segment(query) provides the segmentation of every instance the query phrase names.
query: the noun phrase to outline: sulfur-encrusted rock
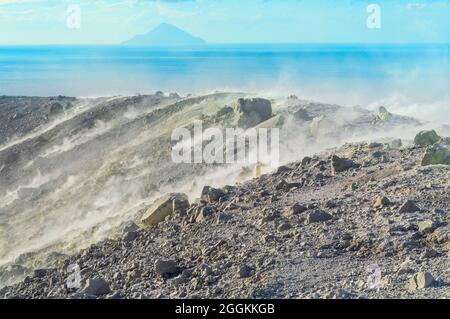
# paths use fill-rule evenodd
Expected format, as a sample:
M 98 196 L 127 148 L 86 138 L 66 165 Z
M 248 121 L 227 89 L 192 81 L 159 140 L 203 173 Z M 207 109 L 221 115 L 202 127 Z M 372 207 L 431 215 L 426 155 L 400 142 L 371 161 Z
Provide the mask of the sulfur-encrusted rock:
M 392 113 L 388 112 L 388 111 L 384 106 L 380 106 L 378 110 L 378 112 L 373 114 L 375 123 L 383 123 L 387 122 L 391 120 L 393 116 Z

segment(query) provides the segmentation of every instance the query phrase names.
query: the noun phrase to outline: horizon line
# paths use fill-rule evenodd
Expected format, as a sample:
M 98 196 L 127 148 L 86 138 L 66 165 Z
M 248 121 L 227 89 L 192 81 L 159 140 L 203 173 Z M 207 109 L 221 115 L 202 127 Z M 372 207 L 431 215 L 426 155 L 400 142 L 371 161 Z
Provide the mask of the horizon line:
M 224 43 L 216 42 L 206 42 L 202 44 L 176 45 L 132 45 L 121 43 L 103 43 L 99 44 L 91 43 L 27 43 L 5 44 L 0 43 L 0 47 L 14 47 L 35 46 L 33 47 L 42 46 L 63 46 L 67 47 L 84 46 L 105 46 L 135 47 L 140 48 L 144 47 L 153 48 L 172 48 L 195 47 L 230 45 L 344 45 L 368 45 L 372 46 L 393 45 L 406 45 L 410 46 L 419 45 L 450 45 L 450 42 L 410 42 L 412 43 L 404 42 L 222 42 Z

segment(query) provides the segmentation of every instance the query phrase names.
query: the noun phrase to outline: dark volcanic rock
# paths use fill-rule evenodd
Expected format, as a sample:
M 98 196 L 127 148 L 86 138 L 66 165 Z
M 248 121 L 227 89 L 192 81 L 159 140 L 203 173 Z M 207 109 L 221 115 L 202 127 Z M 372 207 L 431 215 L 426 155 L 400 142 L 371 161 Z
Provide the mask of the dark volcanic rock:
M 272 117 L 272 108 L 270 100 L 259 98 L 251 98 L 253 99 L 239 98 L 234 106 L 234 110 L 237 117 L 237 124 L 239 127 L 246 128 L 252 127 Z
M 347 170 L 351 168 L 355 168 L 359 166 L 353 161 L 349 159 L 341 158 L 335 155 L 333 155 L 331 159 L 331 169 L 332 175 L 335 175 L 339 173 Z
M 87 280 L 86 285 L 84 289 L 84 292 L 90 295 L 93 295 L 97 296 L 101 295 L 105 295 L 111 292 L 110 287 L 108 282 L 102 278 L 91 278 Z

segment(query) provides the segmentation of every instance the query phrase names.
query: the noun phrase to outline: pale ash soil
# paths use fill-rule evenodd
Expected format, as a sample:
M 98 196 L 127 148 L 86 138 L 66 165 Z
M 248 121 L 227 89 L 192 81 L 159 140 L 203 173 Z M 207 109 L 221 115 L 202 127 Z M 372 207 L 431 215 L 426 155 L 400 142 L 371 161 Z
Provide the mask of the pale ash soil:
M 109 240 L 101 242 L 69 258 L 59 268 L 36 272 L 17 285 L 0 290 L 0 297 L 7 298 L 292 298 L 450 298 L 449 241 L 450 196 L 449 192 L 450 176 L 449 165 L 419 166 L 425 148 L 412 146 L 399 149 L 387 149 L 382 145 L 360 143 L 345 145 L 313 157 L 311 161 L 297 162 L 281 167 L 276 173 L 255 179 L 238 186 L 224 187 L 220 201 L 208 204 L 201 202 L 191 204 L 191 208 L 198 206 L 207 207 L 204 218 L 193 217 L 192 209 L 186 214 L 174 215 L 156 226 L 126 234 L 122 240 Z M 429 287 L 412 291 L 405 287 L 414 274 L 421 271 L 428 272 L 436 279 Z M 80 265 L 83 284 L 81 289 L 66 289 L 67 265 L 75 263 Z M 332 154 L 351 159 L 360 166 L 332 175 L 330 158 Z M 94 293 L 84 287 L 86 281 L 93 278 L 103 278 L 110 289 Z M 159 275 L 155 266 L 156 260 L 173 260 L 176 264 L 172 274 Z M 329 220 L 306 223 L 311 213 L 320 211 L 331 215 Z M 376 264 L 382 276 L 372 290 L 368 286 L 373 278 L 369 271 Z M 400 207 L 407 200 L 412 200 L 420 210 L 413 212 L 399 212 Z M 381 208 L 374 208 L 374 200 L 380 195 L 388 197 L 390 203 Z M 433 229 L 425 231 L 418 226 L 425 220 L 432 221 Z M 289 214 L 289 210 L 295 203 L 304 206 L 298 214 Z

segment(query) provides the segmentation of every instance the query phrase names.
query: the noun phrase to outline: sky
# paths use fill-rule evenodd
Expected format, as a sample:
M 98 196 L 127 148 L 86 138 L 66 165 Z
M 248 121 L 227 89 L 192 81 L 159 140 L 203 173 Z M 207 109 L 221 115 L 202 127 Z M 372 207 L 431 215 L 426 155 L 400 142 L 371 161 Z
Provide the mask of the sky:
M 0 0 L 0 45 L 31 44 L 113 44 L 120 43 L 136 35 L 147 32 L 161 23 L 171 23 L 211 43 L 450 43 L 450 0 L 374 0 L 368 1 L 360 0 L 107 0 Z M 375 11 L 367 11 L 370 4 L 376 4 Z M 78 15 L 74 8 L 79 8 L 79 19 L 73 20 Z M 79 21 L 79 27 L 72 21 Z M 373 22 L 368 28 L 368 20 Z

